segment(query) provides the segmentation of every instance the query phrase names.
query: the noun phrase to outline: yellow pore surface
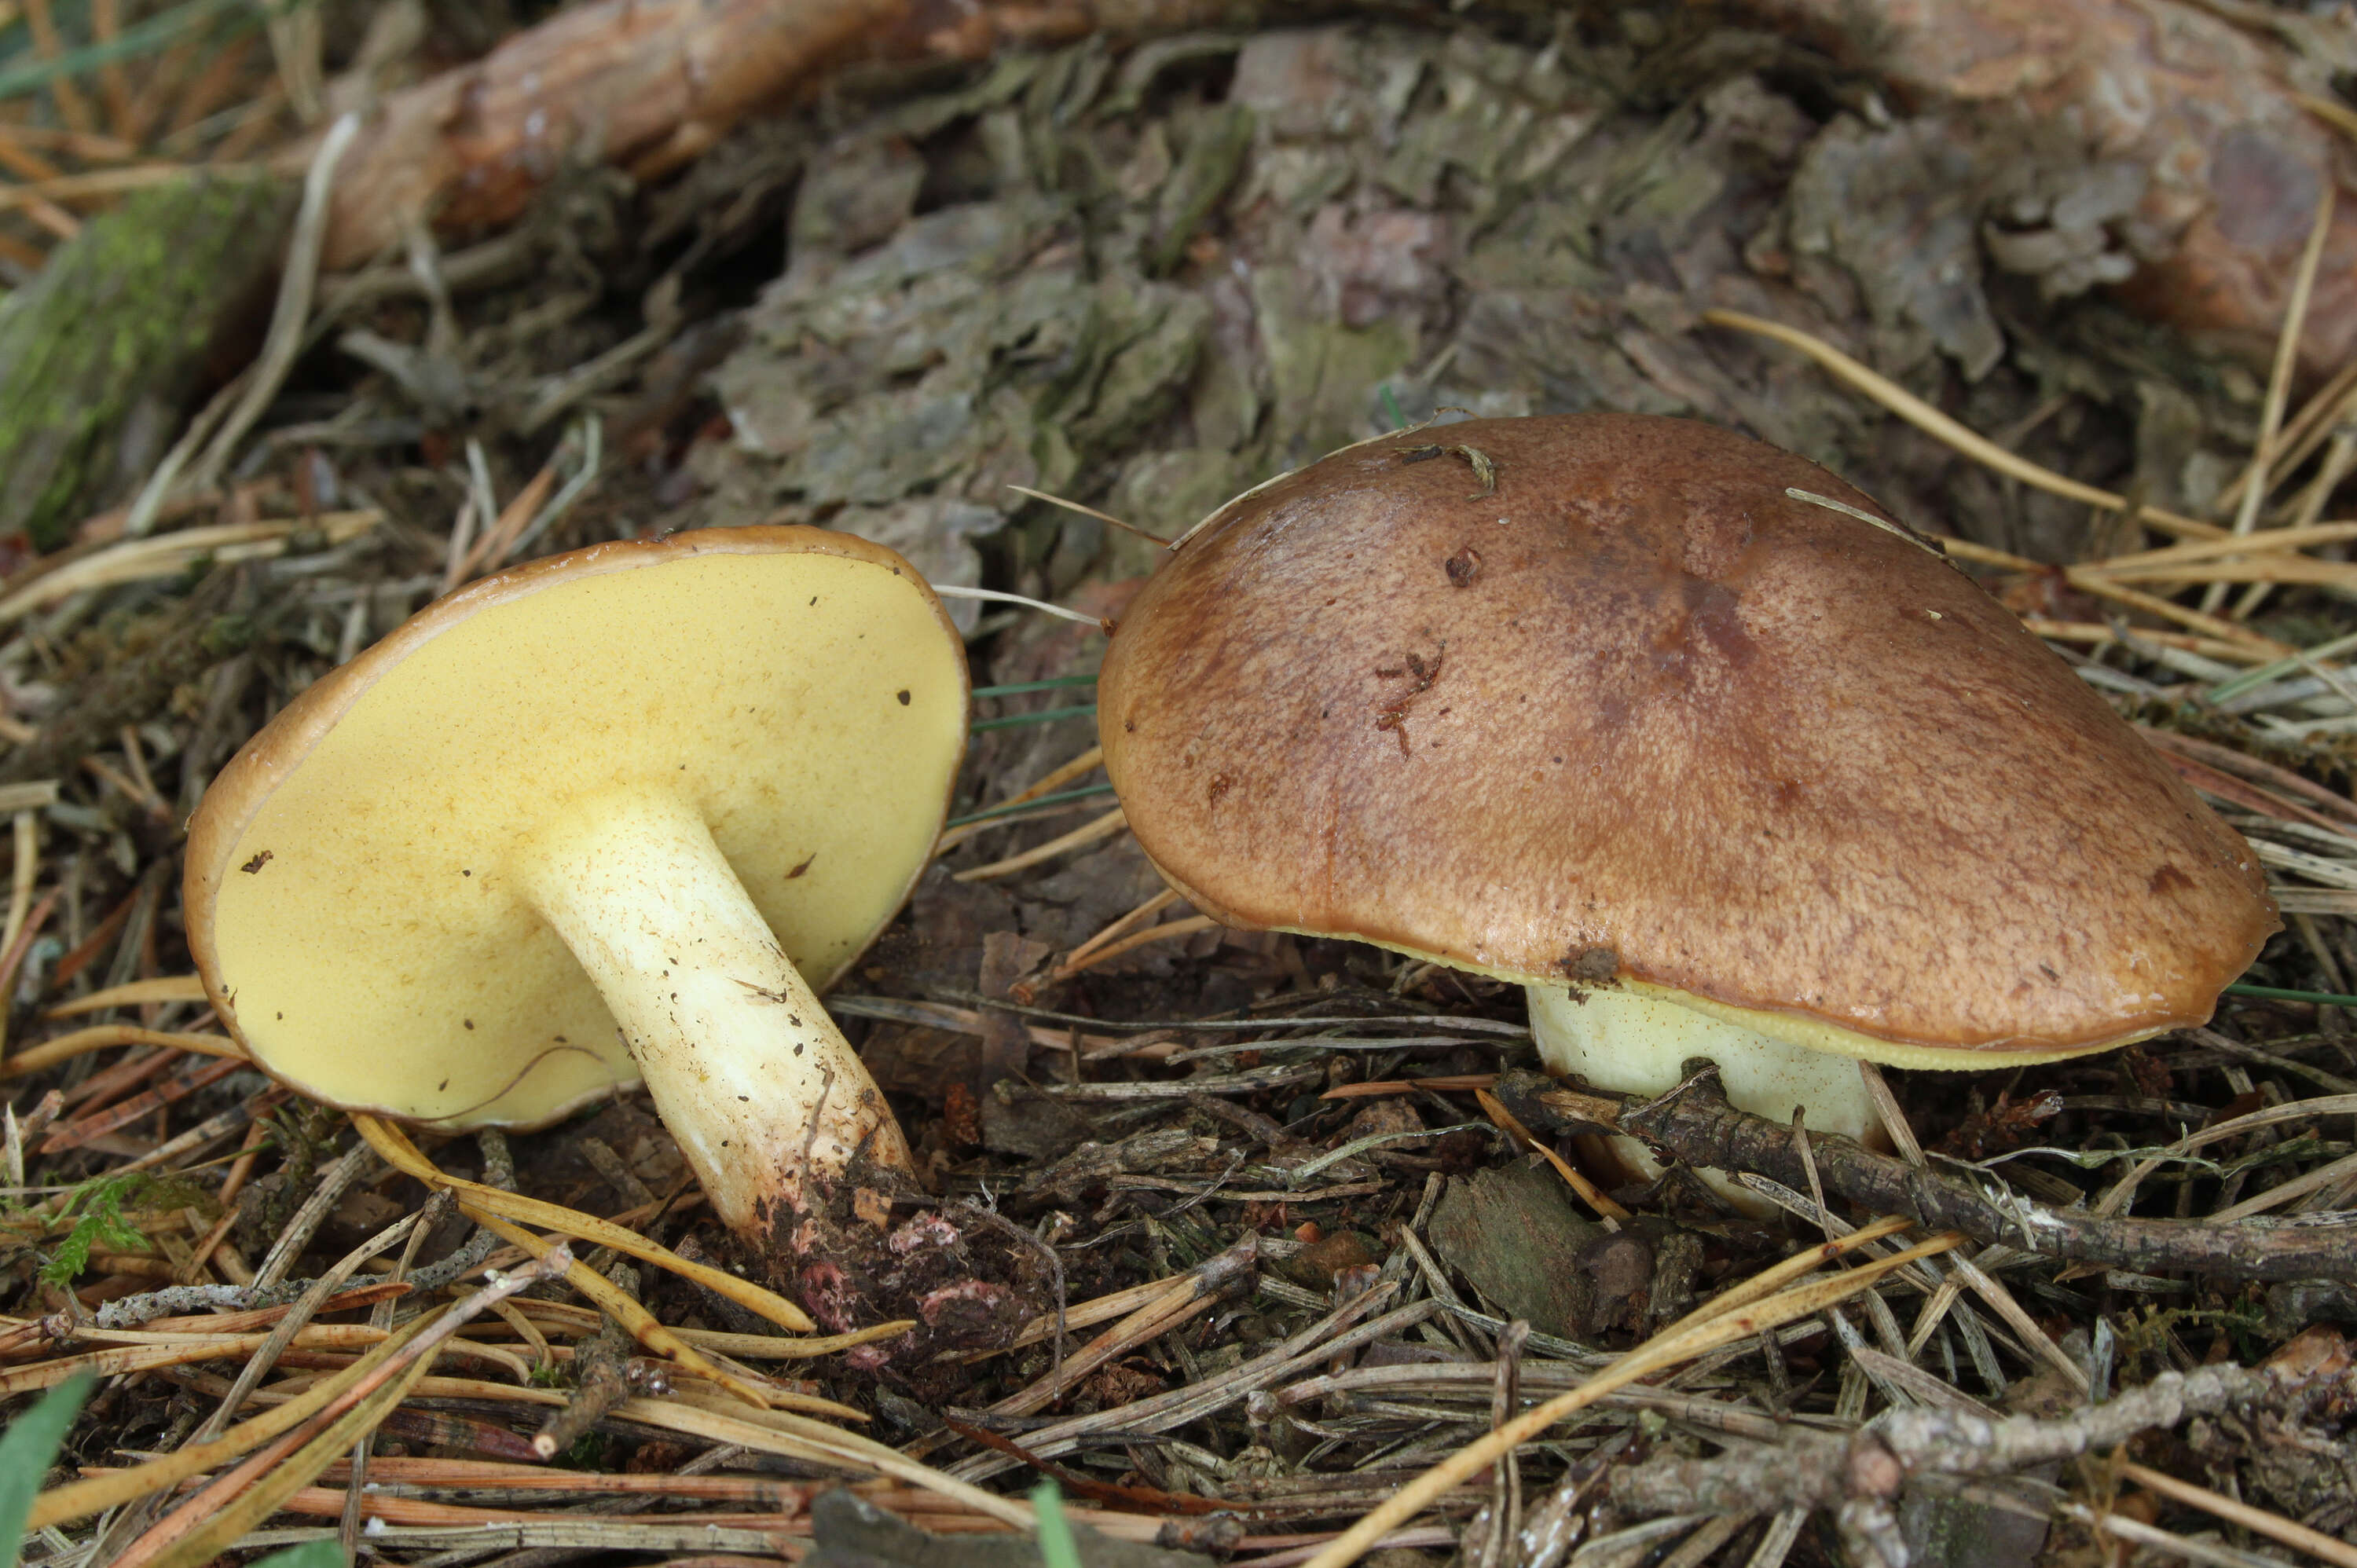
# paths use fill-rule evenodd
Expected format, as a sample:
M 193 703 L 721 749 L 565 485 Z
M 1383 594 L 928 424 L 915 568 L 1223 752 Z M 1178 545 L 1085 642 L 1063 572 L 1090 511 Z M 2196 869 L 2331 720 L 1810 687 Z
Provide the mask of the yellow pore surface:
M 237 843 L 219 896 L 215 929 L 220 972 L 241 1033 L 264 1066 L 320 1099 L 456 1126 L 539 1124 L 637 1077 L 606 1007 L 564 946 L 526 902 L 511 860 L 521 839 L 576 800 L 620 789 L 674 792 L 694 805 L 791 960 L 814 986 L 830 983 L 893 914 L 931 853 L 963 748 L 968 705 L 963 658 L 921 587 L 879 564 L 811 553 L 704 555 L 554 584 L 451 624 L 384 674 L 264 801 Z

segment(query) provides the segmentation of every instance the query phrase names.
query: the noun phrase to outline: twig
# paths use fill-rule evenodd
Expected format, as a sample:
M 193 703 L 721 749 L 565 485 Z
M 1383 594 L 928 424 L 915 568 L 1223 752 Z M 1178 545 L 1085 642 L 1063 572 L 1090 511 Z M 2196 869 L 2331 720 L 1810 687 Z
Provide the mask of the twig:
M 1841 1435 L 1791 1429 L 1780 1442 L 1743 1445 L 1707 1459 L 1662 1457 L 1616 1472 L 1609 1486 L 1615 1506 L 1641 1514 L 1751 1512 L 1766 1508 L 1835 1508 L 1857 1496 L 1895 1498 L 1910 1478 L 1925 1476 L 2002 1476 L 2050 1462 L 2114 1447 L 2146 1430 L 2173 1428 L 2186 1419 L 2254 1404 L 2286 1386 L 2276 1374 L 2229 1364 L 2162 1374 L 2147 1385 L 2055 1419 L 2018 1416 L 1993 1419 L 1964 1410 L 1922 1407 L 1891 1410 L 1855 1434 Z
M 998 590 L 947 584 L 932 584 L 932 590 L 938 596 L 1010 604 L 1058 618 L 1103 629 L 1105 624 L 1102 618 L 1024 596 Z
M 241 1369 L 227 1396 L 199 1428 L 191 1441 L 201 1444 L 220 1436 L 246 1398 L 274 1366 L 299 1331 L 359 1266 L 408 1235 L 419 1217 L 412 1215 L 386 1228 L 348 1253 L 297 1298 L 266 1340 Z M 264 1286 L 272 1282 L 257 1279 Z
M 1009 483 L 1006 488 L 1025 496 L 1105 523 L 1165 547 L 1169 546 L 1170 540 L 1091 507 L 1023 485 Z
M 532 1439 L 533 1448 L 544 1459 L 553 1459 L 567 1449 L 632 1391 L 626 1368 L 633 1340 L 619 1322 L 607 1315 L 596 1334 L 577 1350 L 574 1359 L 575 1387 L 568 1403 L 546 1421 Z M 634 1296 L 639 1287 L 637 1272 L 619 1261 L 607 1276 L 617 1290 Z
M 726 1391 L 734 1398 L 758 1410 L 772 1403 L 768 1391 L 728 1372 L 651 1315 L 644 1306 L 583 1263 L 568 1265 L 564 1277 L 574 1289 L 625 1326 L 640 1342 L 677 1362 L 681 1367 Z M 462 1200 L 461 1210 L 531 1256 L 544 1257 L 565 1250 L 563 1241 L 552 1243 Z
M 2357 1095 L 2330 1095 L 2268 1107 L 2198 1129 L 2178 1139 L 2165 1150 L 2148 1154 L 2090 1206 L 2090 1212 L 2101 1218 L 2117 1214 L 2132 1201 L 2138 1184 L 2167 1159 L 2178 1157 L 2228 1138 L 2286 1122 L 2317 1116 L 2357 1112 Z
M 1871 1153 L 1846 1137 L 1812 1133 L 1810 1145 L 1826 1191 L 1871 1210 L 1909 1214 L 1923 1223 L 2040 1254 L 2154 1273 L 2181 1272 L 2248 1279 L 2357 1278 L 2357 1225 L 2336 1216 L 2222 1225 L 2126 1218 L 2057 1208 Z M 1695 1075 L 1668 1094 L 1648 1102 L 1566 1090 L 1533 1072 L 1501 1074 L 1498 1094 L 1525 1120 L 1554 1131 L 1613 1131 L 1638 1134 L 1692 1165 L 1757 1172 L 1791 1187 L 1807 1180 L 1787 1128 L 1732 1108 L 1717 1091 L 1715 1071 Z
M 1531 1324 L 1517 1317 L 1497 1337 L 1497 1356 L 1490 1416 L 1492 1432 L 1503 1426 L 1520 1410 L 1523 1354 L 1532 1334 Z M 1516 1455 L 1510 1449 L 1493 1469 L 1492 1527 L 1483 1551 L 1481 1568 L 1497 1568 L 1505 1539 L 1520 1532 L 1522 1508 L 1521 1478 Z
M 2248 1552 L 2213 1541 L 2195 1541 L 2147 1524 L 2108 1507 L 2093 1508 L 2067 1498 L 2055 1503 L 2057 1512 L 2094 1532 L 2111 1535 L 2137 1545 L 2155 1548 L 2170 1558 L 2221 1568 L 2285 1568 L 2282 1560 L 2272 1555 Z M 2141 1562 L 2145 1554 L 2138 1553 L 2136 1560 Z
M 1175 1281 L 1167 1281 L 1134 1310 L 1061 1363 L 1049 1376 L 989 1407 L 995 1415 L 1030 1415 L 1043 1409 L 1095 1370 L 1200 1316 L 1220 1301 L 1250 1287 L 1256 1258 L 1255 1238 L 1248 1237 L 1245 1242 L 1224 1251 Z
M 298 537 L 316 533 L 334 545 L 360 537 L 382 521 L 382 514 L 371 509 L 325 513 L 308 520 L 280 520 L 216 524 L 150 538 L 126 540 L 96 553 L 80 557 L 41 575 L 0 600 L 0 626 L 10 625 L 38 609 L 82 591 L 125 583 L 178 577 L 200 562 L 218 564 L 277 557 Z
M 266 1287 L 281 1281 L 347 1189 L 378 1161 L 374 1151 L 362 1144 L 345 1153 L 319 1176 L 317 1185 L 295 1214 L 255 1270 L 255 1283 Z
M 989 1518 L 1028 1530 L 1033 1520 L 1032 1509 L 1021 1502 L 993 1494 L 949 1474 L 931 1468 L 877 1441 L 782 1411 L 715 1407 L 693 1402 L 691 1391 L 683 1389 L 671 1400 L 631 1399 L 617 1410 L 619 1418 L 834 1467 L 872 1471 L 949 1498 Z
M 339 1523 L 339 1541 L 347 1563 L 359 1563 L 358 1535 L 361 1526 L 360 1501 L 373 1451 L 375 1433 L 371 1430 L 353 1446 L 348 1462 L 350 1498 Z M 457 1206 L 449 1194 L 438 1191 L 430 1195 L 411 1229 L 389 1278 L 405 1293 L 409 1288 L 408 1276 L 417 1253 L 428 1232 Z M 389 1335 L 393 1326 L 394 1303 L 390 1298 L 372 1306 L 369 1324 L 373 1330 Z M 495 1307 L 505 1319 L 514 1309 L 510 1303 L 500 1302 Z
M 1827 1242 L 1780 1263 L 1666 1328 L 1577 1390 L 1555 1397 L 1462 1448 L 1372 1509 L 1309 1562 L 1308 1568 L 1348 1568 L 1378 1539 L 1489 1464 L 1604 1395 L 1703 1353 L 1821 1311 L 1873 1284 L 1914 1259 L 1951 1250 L 1965 1239 L 1952 1232 L 1833 1278 L 1784 1286 L 1856 1245 L 1890 1233 L 1895 1223 L 1865 1228 L 1841 1242 Z
M 252 1523 L 256 1523 L 382 1419 L 381 1411 L 387 1410 L 430 1368 L 434 1352 L 462 1325 L 488 1307 L 570 1266 L 570 1253 L 561 1242 L 544 1257 L 485 1287 L 425 1322 L 378 1367 L 319 1412 L 310 1423 L 265 1446 L 203 1488 L 145 1533 L 117 1560 L 121 1568 L 139 1568 L 158 1559 L 198 1564 L 210 1559 Z
M 500 1246 L 500 1238 L 489 1229 L 477 1227 L 458 1248 L 439 1262 L 416 1270 L 411 1275 L 411 1283 L 420 1291 L 436 1291 L 458 1280 L 485 1261 Z M 502 1191 L 514 1192 L 515 1181 L 511 1155 L 505 1135 L 497 1128 L 484 1128 L 477 1132 L 478 1144 L 484 1157 L 484 1174 L 487 1184 Z M 445 1188 L 436 1196 L 452 1197 Z
M 267 1313 L 296 1301 L 317 1285 L 317 1280 L 285 1282 L 274 1286 L 211 1284 L 178 1285 L 103 1303 L 91 1320 L 93 1326 L 105 1329 L 135 1329 L 161 1318 L 209 1311 L 224 1311 L 233 1314 Z M 320 1304 L 314 1312 L 333 1312 L 372 1303 L 384 1294 L 385 1285 L 371 1281 Z M 242 1332 L 236 1322 L 221 1318 L 208 1320 L 208 1326 L 218 1332 Z M 345 1295 L 361 1298 L 347 1303 Z
M 1091 965 L 1098 950 L 1132 932 L 1172 904 L 1178 902 L 1180 897 L 1175 889 L 1165 888 L 1118 918 L 1071 950 L 1053 972 L 1054 978 L 1064 979 Z
M 1631 1218 L 1631 1211 L 1597 1186 L 1549 1145 L 1538 1140 L 1485 1086 L 1474 1089 L 1477 1102 L 1492 1122 L 1505 1131 L 1515 1144 L 1540 1154 L 1585 1202 L 1601 1216 L 1608 1230 L 1618 1230 L 1620 1223 Z
M 2059 575 L 2072 586 L 2167 619 L 2266 657 L 2288 657 L 2295 651 L 2287 645 L 2229 621 L 2126 585 L 2108 572 L 2084 565 L 2050 567 L 2020 556 L 1961 539 L 1943 538 L 1939 541 L 1944 553 L 1953 559 L 1996 566 L 2031 576 Z
M 1102 747 L 1093 746 L 989 810 L 992 816 L 945 830 L 937 842 L 934 853 L 937 857 L 977 833 L 1003 823 L 998 814 L 1052 792 L 1102 766 Z
M 167 1456 L 123 1471 L 102 1473 L 43 1492 L 36 1500 L 27 1521 L 28 1530 L 71 1521 L 140 1499 L 214 1468 L 296 1427 L 323 1411 L 393 1354 L 403 1341 L 398 1334 L 362 1357 L 361 1360 L 207 1443 L 190 1444 Z
M 1084 957 L 1067 961 L 1050 973 L 1049 981 L 1061 981 L 1157 942 L 1193 935 L 1218 928 L 1220 923 L 1210 917 L 1196 915 L 1157 924 L 1107 942 Z

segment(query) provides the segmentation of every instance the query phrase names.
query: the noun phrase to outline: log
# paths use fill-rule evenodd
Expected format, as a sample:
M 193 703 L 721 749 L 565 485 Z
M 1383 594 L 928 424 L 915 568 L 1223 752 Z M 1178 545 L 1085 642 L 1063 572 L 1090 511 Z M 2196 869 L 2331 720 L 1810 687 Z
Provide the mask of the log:
M 291 183 L 269 175 L 206 176 L 135 192 L 56 252 L 33 283 L 0 304 L 0 530 L 22 530 L 41 552 L 64 544 L 76 521 L 142 479 L 178 424 L 181 406 L 217 352 L 224 350 L 276 267 L 293 203 Z
M 1809 37 L 1838 59 L 1878 76 L 1907 106 L 1991 130 L 2078 138 L 2091 161 L 2129 161 L 2148 175 L 2136 215 L 2146 262 L 2119 292 L 2138 311 L 2264 366 L 2280 329 L 2298 255 L 2327 181 L 2339 181 L 2332 135 L 2305 108 L 2288 50 L 2180 0 L 1737 0 L 1739 15 Z M 515 37 L 479 60 L 394 95 L 345 160 L 325 265 L 344 268 L 378 255 L 421 215 L 446 231 L 480 230 L 511 221 L 565 160 L 593 157 L 651 178 L 693 159 L 747 114 L 790 101 L 830 70 L 852 63 L 984 60 L 1003 48 L 1051 46 L 1098 32 L 1126 38 L 1189 28 L 1301 22 L 1361 8 L 1343 4 L 1277 6 L 1251 0 L 592 0 Z M 2357 356 L 2357 191 L 2344 184 L 2304 332 L 2303 368 L 2326 372 Z M 284 166 L 299 169 L 310 149 L 296 146 Z
M 1207 26 L 1248 26 L 1271 7 L 1242 0 L 591 0 L 511 38 L 480 59 L 392 95 L 341 163 L 323 265 L 339 270 L 368 261 L 398 242 L 406 224 L 425 217 L 444 231 L 480 231 L 511 221 L 566 161 L 593 160 L 621 166 L 639 178 L 655 177 L 691 161 L 751 113 L 786 103 L 830 69 L 852 63 L 975 62 L 1010 46 L 1061 44 L 1100 30 L 1128 36 Z M 307 143 L 285 153 L 281 167 L 298 170 L 310 156 Z

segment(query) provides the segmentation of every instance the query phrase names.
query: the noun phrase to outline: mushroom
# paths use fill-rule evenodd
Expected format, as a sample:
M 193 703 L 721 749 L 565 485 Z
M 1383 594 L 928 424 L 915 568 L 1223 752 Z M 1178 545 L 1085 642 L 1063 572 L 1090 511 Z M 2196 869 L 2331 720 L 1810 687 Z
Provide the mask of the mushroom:
M 1469 422 L 1365 441 L 1236 498 L 1181 542 L 1139 595 L 1113 639 L 1099 682 L 1104 762 L 1139 843 L 1182 895 L 1225 924 L 1355 940 L 1526 985 L 1534 1036 L 1550 1067 L 1625 1092 L 1666 1090 L 1697 1055 L 1717 1062 L 1731 1101 L 1756 1113 L 1857 1136 L 1873 1125 L 1856 1059 L 1959 1071 L 2058 1060 L 2201 1022 L 2278 925 L 2251 851 L 2072 671 L 1922 538 L 1817 465 L 1725 430 L 1666 417 L 1596 413 Z
M 260 1066 L 314 1099 L 441 1129 L 544 1126 L 641 1079 L 723 1222 L 758 1241 L 855 1162 L 909 1171 L 908 1147 L 881 1095 L 814 995 L 856 959 L 902 903 L 934 845 L 966 739 L 969 684 L 961 641 L 930 587 L 899 555 L 851 536 L 801 527 L 745 527 L 592 547 L 514 567 L 438 601 L 300 694 L 221 771 L 191 821 L 185 895 L 189 944 L 215 1008 Z

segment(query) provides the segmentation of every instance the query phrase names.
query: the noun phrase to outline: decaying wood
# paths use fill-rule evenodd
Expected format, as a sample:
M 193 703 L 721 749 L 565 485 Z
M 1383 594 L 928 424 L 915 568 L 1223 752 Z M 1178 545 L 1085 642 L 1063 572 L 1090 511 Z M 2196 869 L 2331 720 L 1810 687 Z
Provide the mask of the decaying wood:
M 56 549 L 81 517 L 138 482 L 167 440 L 178 403 L 199 379 L 224 330 L 277 267 L 278 239 L 292 210 L 291 185 L 274 177 L 211 176 L 135 193 L 53 255 L 34 284 L 0 304 L 0 531 L 24 529 L 38 550 Z
M 996 0 L 963 5 L 920 0 L 592 0 L 513 37 L 483 58 L 391 96 L 341 163 L 324 265 L 336 270 L 364 263 L 399 242 L 407 225 L 426 218 L 447 231 L 478 229 L 511 221 L 567 163 L 607 162 L 646 179 L 693 160 L 750 112 L 786 101 L 828 69 L 852 62 L 978 61 L 1012 44 L 1058 44 L 1101 31 L 1127 35 L 1249 23 L 1265 7 L 1242 0 L 1071 0 L 1043 5 Z M 307 156 L 307 145 L 285 155 L 295 168 Z
M 2328 72 L 2200 7 L 2105 0 L 1991 0 L 1927 9 L 1887 0 L 1755 0 L 1744 8 L 1778 26 L 1805 29 L 1837 54 L 1872 68 L 1900 96 L 1951 113 L 1963 134 L 2077 138 L 2089 163 L 2135 169 L 2144 184 L 2131 209 L 2078 231 L 2058 216 L 2051 246 L 2116 249 L 2128 299 L 2151 317 L 2265 359 L 2285 315 L 2294 259 L 2327 186 L 2342 185 L 2333 134 L 2305 107 L 2294 68 Z M 747 114 L 789 99 L 844 64 L 981 60 L 1007 47 L 1251 24 L 1270 8 L 1249 0 L 593 0 L 517 35 L 480 59 L 391 96 L 344 161 L 326 257 L 328 268 L 350 267 L 389 249 L 421 217 L 454 231 L 506 223 L 570 160 L 612 163 L 644 179 L 694 159 Z M 2357 353 L 2357 191 L 2342 191 L 2309 312 L 2303 362 L 2328 370 Z
M 2033 1253 L 2150 1273 L 2187 1273 L 2252 1280 L 2357 1279 L 2357 1224 L 2341 1213 L 2226 1224 L 2097 1216 L 2051 1206 L 1872 1153 L 1846 1137 L 1811 1133 L 1810 1154 L 1824 1192 L 1876 1212 L 1908 1215 L 1932 1230 L 1952 1230 Z M 1566 1088 L 1528 1070 L 1502 1074 L 1495 1093 L 1532 1130 L 1543 1133 L 1612 1131 L 1636 1134 L 1690 1165 L 1754 1172 L 1803 1190 L 1811 1179 L 1790 1127 L 1732 1108 L 1718 1091 L 1716 1069 L 1695 1071 L 1671 1093 L 1650 1101 Z
M 2135 0 L 1971 0 L 1930 7 L 1898 0 L 1754 0 L 1743 9 L 1808 33 L 1840 57 L 1873 70 L 1915 109 L 1944 109 L 1969 133 L 2018 134 L 2027 127 L 2080 141 L 2090 166 L 2115 161 L 2141 172 L 2145 188 L 2115 223 L 2138 265 L 2123 291 L 2140 312 L 2194 335 L 2215 338 L 2263 364 L 2282 327 L 2298 255 L 2328 186 L 2340 193 L 2301 346 L 2304 367 L 2324 373 L 2357 353 L 2357 196 L 2335 134 L 2301 103 L 2302 91 L 2330 97 L 2328 61 L 2294 59 L 2279 41 L 2239 26 L 2217 7 Z M 2055 244 L 2102 239 L 2100 234 L 2063 235 L 2057 225 Z

